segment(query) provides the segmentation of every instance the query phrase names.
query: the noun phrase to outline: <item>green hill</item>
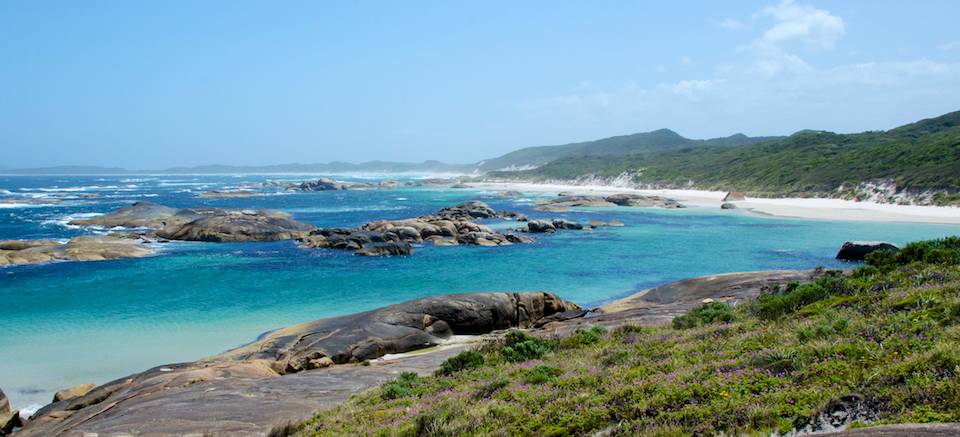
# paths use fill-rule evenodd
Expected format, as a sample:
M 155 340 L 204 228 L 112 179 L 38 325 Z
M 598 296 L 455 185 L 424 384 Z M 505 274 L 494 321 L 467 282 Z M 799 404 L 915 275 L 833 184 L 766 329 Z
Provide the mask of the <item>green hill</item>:
M 495 171 L 505 169 L 518 169 L 539 166 L 561 158 L 587 155 L 592 156 L 618 156 L 655 153 L 692 147 L 712 147 L 719 146 L 723 147 L 752 144 L 778 137 L 751 137 L 741 134 L 736 134 L 728 137 L 702 140 L 695 140 L 686 138 L 669 129 L 661 129 L 654 131 L 606 138 L 598 140 L 551 146 L 543 146 L 523 148 L 496 158 L 483 161 L 477 165 L 479 171 Z
M 491 172 L 489 176 L 529 179 L 571 179 L 587 175 L 614 176 L 631 172 L 635 183 L 656 186 L 746 191 L 773 195 L 835 193 L 841 185 L 850 188 L 863 182 L 878 181 L 893 181 L 899 189 L 916 192 L 932 189 L 955 194 L 960 188 L 960 111 L 885 131 L 842 134 L 822 131 L 802 131 L 785 138 L 732 147 L 693 147 L 653 154 L 637 154 L 615 158 L 587 153 L 555 160 L 535 169 L 517 172 Z M 950 194 L 941 194 L 940 200 L 944 202 L 956 201 Z

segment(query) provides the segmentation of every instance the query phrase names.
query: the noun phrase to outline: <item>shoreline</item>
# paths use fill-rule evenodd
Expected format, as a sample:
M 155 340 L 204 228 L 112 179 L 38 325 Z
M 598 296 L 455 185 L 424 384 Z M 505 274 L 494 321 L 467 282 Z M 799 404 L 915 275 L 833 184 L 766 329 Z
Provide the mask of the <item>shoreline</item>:
M 729 202 L 737 206 L 737 209 L 761 216 L 822 220 L 833 220 L 937 224 L 960 225 L 960 208 L 952 207 L 882 204 L 874 202 L 859 202 L 848 200 L 824 198 L 749 198 L 745 200 Z M 726 192 L 717 191 L 665 189 L 640 189 L 625 187 L 594 185 L 543 184 L 531 182 L 475 182 L 469 184 L 472 188 L 493 191 L 504 191 L 511 190 L 525 192 L 552 193 L 567 192 L 579 195 L 624 193 L 632 193 L 663 196 L 675 199 L 692 208 L 719 210 Z

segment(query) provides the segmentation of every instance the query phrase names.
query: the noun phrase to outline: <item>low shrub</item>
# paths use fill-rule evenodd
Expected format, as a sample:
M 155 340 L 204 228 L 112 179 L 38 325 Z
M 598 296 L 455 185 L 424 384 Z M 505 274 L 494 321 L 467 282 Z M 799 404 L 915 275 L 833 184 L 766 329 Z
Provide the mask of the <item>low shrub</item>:
M 732 322 L 735 318 L 734 310 L 728 304 L 719 302 L 710 302 L 699 307 L 683 315 L 673 318 L 672 325 L 674 329 L 689 329 L 700 325 L 718 322 Z
M 444 361 L 436 372 L 437 375 L 450 375 L 456 372 L 469 369 L 478 368 L 484 364 L 484 358 L 481 353 L 474 351 L 465 351 Z

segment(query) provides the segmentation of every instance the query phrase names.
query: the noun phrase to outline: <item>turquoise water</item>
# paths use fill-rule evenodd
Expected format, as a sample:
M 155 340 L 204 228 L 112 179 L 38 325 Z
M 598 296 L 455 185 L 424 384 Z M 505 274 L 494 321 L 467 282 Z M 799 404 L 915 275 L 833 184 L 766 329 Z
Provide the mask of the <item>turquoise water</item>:
M 264 331 L 327 316 L 355 312 L 427 295 L 484 290 L 548 290 L 582 304 L 596 304 L 652 286 L 687 277 L 735 271 L 843 266 L 832 259 L 841 242 L 851 239 L 881 239 L 898 243 L 960 233 L 959 226 L 798 220 L 756 216 L 737 211 L 691 209 L 675 210 L 617 208 L 542 214 L 531 209 L 535 196 L 505 200 L 483 191 L 428 188 L 288 194 L 241 199 L 213 200 L 196 198 L 198 191 L 242 186 L 268 177 L 143 176 L 139 177 L 0 177 L 0 199 L 62 198 L 57 206 L 0 206 L 0 238 L 63 238 L 95 231 L 65 227 L 68 217 L 113 210 L 138 199 L 175 206 L 265 207 L 290 211 L 297 219 L 323 226 L 353 226 L 373 219 L 412 217 L 469 199 L 482 199 L 496 208 L 522 211 L 533 217 L 564 217 L 574 220 L 621 220 L 626 227 L 538 236 L 536 244 L 498 247 L 418 247 L 410 258 L 357 258 L 346 252 L 297 248 L 292 242 L 227 244 L 177 243 L 162 245 L 158 256 L 140 259 L 0 268 L 0 385 L 17 407 L 48 402 L 56 390 L 79 383 L 101 383 L 163 363 L 193 360 L 248 342 Z M 79 198 L 79 193 L 96 193 L 97 198 Z

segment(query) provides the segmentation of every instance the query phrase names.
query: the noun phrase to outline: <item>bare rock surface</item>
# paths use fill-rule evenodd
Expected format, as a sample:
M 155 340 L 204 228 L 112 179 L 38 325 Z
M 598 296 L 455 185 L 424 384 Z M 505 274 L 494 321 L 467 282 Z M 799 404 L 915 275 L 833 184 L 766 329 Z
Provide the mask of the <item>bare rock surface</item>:
M 94 261 L 114 259 L 143 257 L 151 255 L 155 252 L 140 237 L 118 234 L 83 236 L 75 237 L 66 243 L 47 240 L 14 240 L 0 241 L 0 266 L 30 264 L 36 264 L 57 261 Z
M 232 241 L 271 241 L 293 239 L 304 236 L 316 227 L 292 219 L 289 214 L 277 211 L 260 209 L 191 208 L 177 209 L 146 202 L 138 202 L 132 205 L 101 216 L 69 222 L 74 225 L 89 226 L 156 229 L 156 235 L 162 238 L 174 240 L 219 242 Z
M 55 393 L 53 400 L 53 402 L 57 402 L 72 399 L 86 394 L 97 386 L 94 384 L 82 384 L 61 390 Z
M 684 206 L 674 199 L 667 198 L 659 196 L 650 196 L 633 193 L 620 193 L 607 196 L 591 195 L 564 195 L 562 194 L 558 197 L 539 204 L 535 209 L 543 211 L 547 211 L 562 212 L 565 208 L 576 207 L 649 207 L 672 208 L 683 208 Z
M 509 293 L 493 292 L 430 297 L 353 315 L 323 319 L 275 331 L 258 341 L 223 354 L 195 362 L 161 366 L 96 387 L 84 395 L 50 404 L 37 412 L 18 436 L 78 436 L 93 432 L 103 435 L 126 433 L 141 436 L 181 435 L 190 433 L 220 435 L 263 435 L 273 426 L 284 422 L 308 417 L 317 409 L 342 403 L 352 394 L 394 378 L 403 370 L 426 374 L 436 369 L 442 361 L 463 349 L 464 345 L 443 346 L 433 353 L 415 354 L 395 360 L 378 360 L 366 365 L 330 363 L 356 363 L 381 357 L 389 353 L 400 353 L 438 345 L 455 335 L 484 334 L 494 330 L 515 327 L 529 328 L 545 317 L 576 310 L 577 306 L 546 292 Z

